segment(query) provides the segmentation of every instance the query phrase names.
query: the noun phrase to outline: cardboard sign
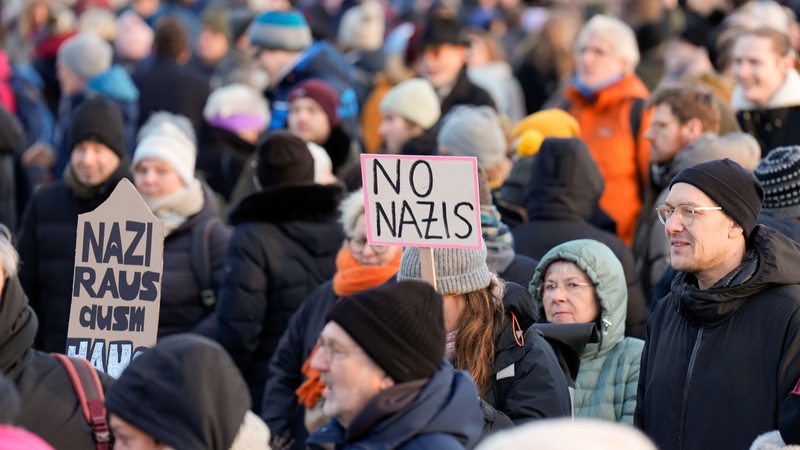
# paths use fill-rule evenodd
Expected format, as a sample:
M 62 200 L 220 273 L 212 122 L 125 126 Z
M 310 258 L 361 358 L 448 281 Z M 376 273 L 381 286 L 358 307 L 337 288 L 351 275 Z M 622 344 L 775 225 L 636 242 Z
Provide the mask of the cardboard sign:
M 156 344 L 160 303 L 164 229 L 163 222 L 156 218 L 130 182 L 124 178 L 104 203 L 91 212 L 79 215 L 78 220 L 74 273 L 66 353 L 70 356 L 80 356 L 89 360 L 95 368 L 117 378 L 138 353 Z
M 361 164 L 365 201 L 365 212 L 368 240 L 369 244 L 479 249 L 482 245 L 477 169 L 477 159 L 472 157 L 390 155 L 362 154 Z

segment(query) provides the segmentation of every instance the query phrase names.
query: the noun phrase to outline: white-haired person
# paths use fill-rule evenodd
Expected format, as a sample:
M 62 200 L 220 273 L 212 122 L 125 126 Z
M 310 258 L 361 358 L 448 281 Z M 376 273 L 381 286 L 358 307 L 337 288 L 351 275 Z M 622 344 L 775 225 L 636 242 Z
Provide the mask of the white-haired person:
M 131 165 L 135 186 L 155 216 L 165 222 L 164 258 L 158 336 L 194 331 L 212 337 L 215 322 L 212 317 L 216 295 L 223 273 L 224 258 L 231 233 L 219 218 L 220 214 L 216 199 L 211 189 L 194 175 L 196 148 L 191 136 L 186 136 L 192 129 L 190 121 L 183 116 L 162 112 L 152 116 L 143 126 Z
M 596 15 L 586 23 L 578 34 L 575 45 L 576 71 L 571 84 L 565 91 L 566 108 L 578 121 L 581 129 L 580 136 L 585 142 L 605 181 L 605 189 L 600 199 L 600 207 L 614 219 L 618 236 L 628 245 L 632 244 L 637 217 L 642 206 L 641 195 L 648 179 L 649 161 L 649 143 L 644 137 L 650 115 L 644 106 L 644 101 L 649 95 L 648 89 L 635 73 L 640 57 L 635 35 L 630 27 L 618 19 L 603 15 Z
M 392 281 L 399 268 L 402 246 L 368 245 L 363 191 L 359 189 L 350 194 L 340 205 L 342 224 L 346 237 L 336 257 L 336 273 L 331 280 L 319 286 L 303 303 L 291 319 L 270 362 L 271 377 L 267 381 L 261 415 L 270 427 L 274 438 L 284 443 L 292 442 L 292 448 L 303 450 L 308 432 L 316 429 L 312 422 L 315 415 L 321 418 L 322 393 L 325 386 L 319 379 L 319 372 L 310 368 L 310 360 L 316 348 L 319 335 L 325 325 L 325 315 L 330 306 L 343 295 L 348 295 Z
M 197 169 L 212 189 L 230 201 L 231 195 L 247 161 L 253 153 L 259 137 L 269 124 L 271 116 L 267 100 L 257 91 L 251 87 L 241 84 L 232 84 L 215 89 L 210 95 L 202 112 L 206 125 L 201 133 L 198 144 Z
M 640 431 L 631 426 L 594 419 L 580 418 L 576 419 L 560 419 L 546 420 L 524 425 L 511 430 L 503 431 L 482 441 L 475 450 L 504 450 L 512 448 L 526 448 L 535 441 L 537 450 L 582 450 L 586 449 L 601 450 L 656 450 L 655 445 Z

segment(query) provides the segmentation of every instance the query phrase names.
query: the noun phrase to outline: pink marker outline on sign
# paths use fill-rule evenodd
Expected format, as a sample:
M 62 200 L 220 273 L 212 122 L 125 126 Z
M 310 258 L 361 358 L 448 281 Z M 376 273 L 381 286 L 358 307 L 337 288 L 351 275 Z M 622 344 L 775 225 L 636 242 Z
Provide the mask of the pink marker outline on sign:
M 474 249 L 479 249 L 483 247 L 480 213 L 480 203 L 477 158 L 462 156 L 427 156 L 405 155 L 367 154 L 360 154 L 363 192 L 368 243 L 372 245 L 399 245 L 411 247 Z M 372 219 L 369 204 L 369 190 L 367 180 L 367 166 L 369 161 L 374 159 L 403 160 L 442 162 L 453 161 L 470 163 L 472 167 L 472 183 L 474 192 L 475 220 L 473 224 L 477 233 L 477 245 L 455 244 L 447 244 L 408 242 L 387 241 L 373 240 Z

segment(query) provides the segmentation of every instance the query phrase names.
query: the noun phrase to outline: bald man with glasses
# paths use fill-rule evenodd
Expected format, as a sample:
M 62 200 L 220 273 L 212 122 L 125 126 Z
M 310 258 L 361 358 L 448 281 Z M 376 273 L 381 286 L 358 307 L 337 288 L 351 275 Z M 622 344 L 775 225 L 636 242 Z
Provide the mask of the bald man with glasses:
M 779 405 L 794 386 L 800 372 L 800 246 L 776 231 L 756 224 L 765 192 L 753 174 L 729 159 L 711 161 L 684 169 L 672 180 L 666 201 L 656 209 L 670 247 L 670 264 L 678 273 L 671 283 L 671 293 L 658 302 L 648 323 L 641 363 L 635 422 L 661 449 L 747 448 L 758 435 L 777 427 L 776 418 Z

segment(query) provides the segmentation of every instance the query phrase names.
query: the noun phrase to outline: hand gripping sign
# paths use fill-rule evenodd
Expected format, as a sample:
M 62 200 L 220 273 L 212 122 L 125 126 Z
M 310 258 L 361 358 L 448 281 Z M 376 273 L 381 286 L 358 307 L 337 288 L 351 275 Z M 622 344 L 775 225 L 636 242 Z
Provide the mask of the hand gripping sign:
M 482 247 L 482 240 L 477 169 L 477 159 L 473 157 L 390 155 L 362 154 L 361 159 L 362 179 L 364 188 L 366 220 L 368 243 L 374 245 L 397 245 L 421 247 L 420 252 L 423 278 L 435 287 L 435 277 L 432 247 L 476 249 Z
M 138 353 L 156 344 L 160 303 L 164 229 L 163 222 L 155 217 L 129 181 L 123 178 L 118 184 L 109 198 L 92 212 L 79 215 L 76 241 L 75 262 L 66 355 L 87 358 L 95 368 L 117 378 Z

